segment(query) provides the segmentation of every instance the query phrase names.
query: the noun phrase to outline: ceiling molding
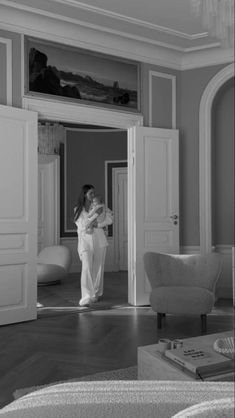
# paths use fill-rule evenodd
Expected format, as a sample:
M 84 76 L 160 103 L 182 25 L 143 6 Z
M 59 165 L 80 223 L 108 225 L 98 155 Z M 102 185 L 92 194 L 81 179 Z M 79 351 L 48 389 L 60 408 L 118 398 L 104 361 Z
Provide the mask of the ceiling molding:
M 225 54 L 223 49 L 218 47 L 218 42 L 211 45 L 194 46 L 190 48 L 183 48 L 163 42 L 155 41 L 151 39 L 124 33 L 94 25 L 88 25 L 84 22 L 80 22 L 75 19 L 65 17 L 61 26 L 62 16 L 44 11 L 39 11 L 30 7 L 26 7 L 9 0 L 1 0 L 0 7 L 0 28 L 10 31 L 85 49 L 137 61 L 161 66 L 178 70 L 232 62 L 235 53 L 231 50 Z M 55 1 L 65 1 L 67 0 L 52 0 Z
M 61 21 L 88 27 L 109 33 L 112 33 L 132 39 L 137 39 L 142 40 L 147 43 L 151 43 L 157 45 L 167 48 L 184 52 L 187 52 L 187 47 L 176 45 L 173 41 L 176 38 L 183 39 L 189 41 L 193 41 L 208 37 L 208 32 L 204 32 L 192 35 L 163 26 L 149 23 L 142 20 L 129 17 L 82 3 L 75 0 L 49 0 L 52 2 L 59 4 L 71 6 L 88 12 L 88 14 L 98 14 L 109 19 L 113 19 L 132 24 L 139 27 L 146 28 L 159 34 L 165 34 L 172 38 L 172 42 L 170 40 L 166 41 L 159 41 L 150 37 L 134 35 L 126 31 L 119 31 L 104 25 L 106 24 L 99 25 L 89 22 L 89 17 L 87 14 L 87 20 L 80 20 L 77 18 L 66 16 L 63 14 L 52 12 L 39 8 L 18 3 L 11 0 L 1 0 L 2 5 L 13 9 L 48 17 Z
M 215 42 L 212 44 L 205 44 L 199 47 L 199 46 L 192 47 L 186 48 L 184 50 L 185 54 L 186 53 L 197 51 L 202 51 L 206 49 L 210 49 L 211 50 L 213 48 L 220 48 L 221 45 L 220 42 Z
M 138 19 L 130 17 L 117 13 L 93 6 L 85 4 L 85 3 L 74 0 L 50 0 L 57 3 L 68 5 L 97 14 L 110 18 L 112 18 L 134 24 L 135 25 L 146 27 L 157 31 L 166 33 L 172 35 L 176 37 L 184 38 L 189 40 L 193 40 L 208 36 L 208 32 L 205 32 L 192 35 L 166 27 L 159 25 L 154 24 Z
M 196 51 L 183 56 L 182 60 L 181 69 L 184 70 L 188 70 L 192 69 L 205 67 L 209 66 L 218 65 L 229 64 L 234 62 L 234 52 L 233 48 L 227 49 L 227 50 L 220 48 L 216 48 L 218 49 L 212 50 Z
M 151 44 L 160 46 L 161 47 L 178 51 L 183 52 L 185 51 L 185 48 L 166 42 L 159 41 L 145 37 L 131 34 L 126 32 L 124 33 L 120 31 L 91 23 L 66 16 L 63 16 L 59 14 L 50 12 L 40 9 L 35 8 L 30 6 L 27 6 L 13 2 L 9 0 L 2 0 L 2 4 L 5 6 L 8 6 L 13 9 L 25 12 L 28 14 L 47 17 L 53 19 L 57 21 L 62 21 L 66 23 L 70 23 L 102 32 L 119 36 L 120 37 L 131 39 Z
M 142 40 L 136 39 L 127 39 L 123 36 L 117 36 L 117 34 L 105 33 L 93 28 L 67 23 L 62 26 L 60 21 L 54 20 L 47 16 L 39 16 L 33 13 L 28 13 L 26 18 L 25 11 L 5 8 L 0 6 L 0 28 L 10 31 L 38 38 L 85 49 L 132 60 L 154 64 L 176 69 L 181 69 L 181 51 L 176 51 L 168 49 L 164 47 L 148 44 Z

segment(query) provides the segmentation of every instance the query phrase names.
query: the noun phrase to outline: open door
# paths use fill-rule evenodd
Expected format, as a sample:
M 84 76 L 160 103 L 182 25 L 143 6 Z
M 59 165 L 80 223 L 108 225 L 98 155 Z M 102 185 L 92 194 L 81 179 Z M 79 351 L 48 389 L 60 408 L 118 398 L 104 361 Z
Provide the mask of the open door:
M 143 258 L 144 253 L 148 251 L 153 251 L 167 253 L 179 253 L 179 162 L 178 139 L 178 130 L 163 129 L 140 127 L 135 127 L 131 130 L 128 145 L 128 154 L 130 163 L 128 166 L 128 235 L 129 245 L 128 250 L 129 292 L 129 303 L 136 305 L 149 305 L 149 300 L 150 286 L 144 271 Z
M 60 175 L 60 157 L 57 155 L 53 155 L 39 154 L 38 157 L 38 253 L 46 246 L 58 245 L 60 240 L 59 225 L 60 221 L 59 208 L 59 197 L 60 185 L 59 181 Z
M 37 176 L 38 167 L 37 158 L 37 113 L 0 105 L 0 213 L 0 325 L 36 319 L 37 313 L 37 278 L 36 271 L 37 249 Z

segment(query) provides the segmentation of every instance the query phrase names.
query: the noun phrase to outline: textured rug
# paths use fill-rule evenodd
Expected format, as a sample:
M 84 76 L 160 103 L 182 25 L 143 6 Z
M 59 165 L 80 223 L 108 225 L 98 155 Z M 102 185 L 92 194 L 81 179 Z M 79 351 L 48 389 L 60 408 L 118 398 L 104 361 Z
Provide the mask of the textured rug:
M 27 394 L 43 388 L 55 385 L 61 383 L 71 382 L 84 381 L 90 381 L 121 380 L 137 380 L 137 366 L 131 366 L 131 367 L 114 370 L 88 375 L 78 378 L 71 379 L 66 381 L 59 381 L 51 383 L 47 385 L 42 385 L 29 387 L 15 390 L 13 394 L 14 399 L 17 399 Z

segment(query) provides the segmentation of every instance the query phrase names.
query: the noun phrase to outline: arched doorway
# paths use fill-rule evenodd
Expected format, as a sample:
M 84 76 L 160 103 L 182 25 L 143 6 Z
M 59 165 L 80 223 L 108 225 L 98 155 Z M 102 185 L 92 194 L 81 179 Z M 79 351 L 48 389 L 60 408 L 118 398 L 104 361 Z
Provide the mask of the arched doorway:
M 219 89 L 230 79 L 234 76 L 234 64 L 230 64 L 223 69 L 212 78 L 208 84 L 201 98 L 199 114 L 199 188 L 200 210 L 200 253 L 206 253 L 212 251 L 212 200 L 211 177 L 211 147 L 212 143 L 211 134 L 211 127 L 212 105 L 215 97 Z

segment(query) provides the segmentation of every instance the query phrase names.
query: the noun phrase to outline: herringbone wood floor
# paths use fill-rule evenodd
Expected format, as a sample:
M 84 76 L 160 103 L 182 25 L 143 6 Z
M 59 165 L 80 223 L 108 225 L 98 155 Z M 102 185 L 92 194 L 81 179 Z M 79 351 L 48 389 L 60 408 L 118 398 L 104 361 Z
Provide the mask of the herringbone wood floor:
M 159 338 L 181 338 L 200 335 L 200 319 L 196 317 L 178 317 L 170 316 L 165 319 L 163 330 L 158 331 L 156 317 L 149 307 L 142 308 L 126 307 L 120 308 L 79 313 L 75 311 L 62 311 L 49 313 L 41 316 L 35 321 L 4 326 L 0 328 L 0 408 L 13 400 L 12 395 L 15 389 L 36 385 L 48 384 L 57 381 L 65 380 L 99 372 L 131 366 L 137 364 L 137 346 L 156 343 Z M 233 329 L 232 301 L 228 300 L 220 300 L 208 319 L 207 334 Z M 104 298 L 112 298 L 120 304 L 121 299 L 126 306 L 127 295 L 127 275 L 123 273 L 111 275 L 107 273 L 105 277 L 106 284 Z M 64 303 L 61 296 L 57 300 L 52 287 L 48 288 L 49 297 L 45 287 L 41 292 L 41 302 L 46 303 L 53 302 L 54 306 Z

